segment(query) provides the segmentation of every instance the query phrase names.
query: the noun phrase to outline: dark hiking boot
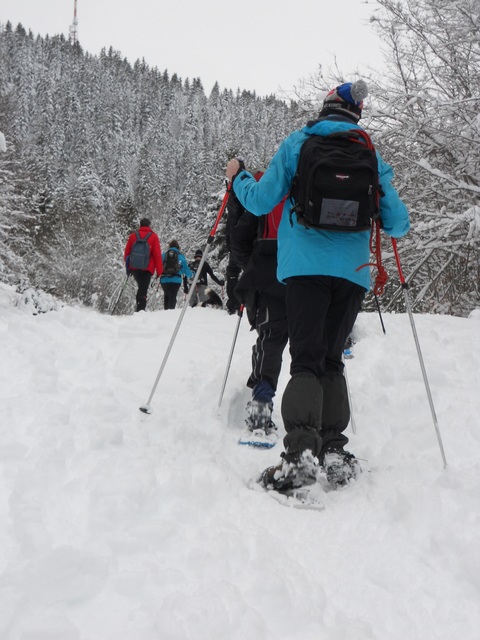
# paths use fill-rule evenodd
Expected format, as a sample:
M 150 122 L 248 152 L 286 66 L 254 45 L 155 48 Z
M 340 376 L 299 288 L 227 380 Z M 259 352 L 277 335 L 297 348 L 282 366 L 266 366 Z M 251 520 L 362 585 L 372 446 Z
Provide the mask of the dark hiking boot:
M 267 436 L 278 429 L 272 420 L 273 404 L 270 402 L 264 402 L 253 400 L 247 403 L 247 413 L 246 424 L 248 429 L 253 432 L 258 431 L 263 431 Z
M 352 480 L 356 479 L 361 472 L 361 469 L 358 461 L 353 454 L 342 450 L 333 450 L 328 452 L 324 455 L 322 465 L 327 477 L 329 484 L 334 488 L 338 488 L 346 485 Z
M 233 315 L 238 313 L 240 309 L 240 306 L 235 302 L 230 301 L 232 300 L 227 300 L 225 307 L 229 315 Z
M 282 454 L 283 459 L 278 465 L 269 467 L 262 473 L 259 481 L 267 490 L 286 491 L 315 483 L 317 479 L 318 461 L 309 449 L 295 455 Z

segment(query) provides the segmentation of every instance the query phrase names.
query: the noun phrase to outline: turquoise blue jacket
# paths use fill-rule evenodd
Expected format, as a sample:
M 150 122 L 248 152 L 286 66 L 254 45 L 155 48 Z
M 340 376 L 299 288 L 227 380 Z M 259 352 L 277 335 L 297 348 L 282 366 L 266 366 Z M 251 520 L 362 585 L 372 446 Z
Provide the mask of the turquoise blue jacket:
M 160 278 L 160 282 L 165 284 L 169 283 L 182 284 L 182 277 L 185 276 L 188 278 L 192 278 L 193 276 L 192 272 L 189 267 L 186 259 L 184 255 L 177 250 L 174 246 L 173 251 L 177 251 L 180 264 L 181 268 L 178 274 L 174 275 L 162 275 Z M 166 251 L 162 255 L 162 262 L 165 263 L 166 259 Z
M 339 232 L 305 228 L 297 222 L 295 215 L 290 216 L 291 200 L 286 198 L 278 233 L 278 258 L 277 277 L 282 282 L 290 276 L 322 275 L 341 277 L 360 285 L 369 291 L 371 284 L 370 268 L 366 267 L 357 271 L 358 267 L 370 262 L 370 231 L 354 232 Z M 261 179 L 257 182 L 249 172 L 243 171 L 236 176 L 233 183 L 234 192 L 244 207 L 256 216 L 266 215 L 288 194 L 297 166 L 301 147 L 309 135 L 327 135 L 333 132 L 361 127 L 338 117 L 323 119 L 294 132 L 283 141 Z M 383 224 L 383 231 L 392 237 L 398 238 L 404 236 L 410 228 L 408 211 L 391 182 L 394 174 L 392 169 L 377 152 L 380 184 L 384 194 L 380 200 L 380 212 Z

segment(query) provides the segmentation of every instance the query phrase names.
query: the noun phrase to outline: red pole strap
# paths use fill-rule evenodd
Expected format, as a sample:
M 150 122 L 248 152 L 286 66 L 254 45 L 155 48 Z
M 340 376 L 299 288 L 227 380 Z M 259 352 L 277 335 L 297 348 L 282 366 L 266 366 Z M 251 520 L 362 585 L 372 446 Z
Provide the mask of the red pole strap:
M 406 286 L 406 284 L 401 265 L 398 252 L 396 239 L 392 237 L 391 240 L 396 262 L 400 280 L 402 286 Z
M 373 263 L 367 263 L 357 268 L 357 271 L 365 267 L 374 267 L 377 269 L 377 273 L 374 284 L 373 291 L 376 296 L 381 295 L 383 292 L 388 279 L 388 275 L 383 265 L 382 260 L 381 247 L 380 224 L 379 220 L 372 221 L 372 226 L 370 238 L 370 251 L 375 257 L 376 261 Z

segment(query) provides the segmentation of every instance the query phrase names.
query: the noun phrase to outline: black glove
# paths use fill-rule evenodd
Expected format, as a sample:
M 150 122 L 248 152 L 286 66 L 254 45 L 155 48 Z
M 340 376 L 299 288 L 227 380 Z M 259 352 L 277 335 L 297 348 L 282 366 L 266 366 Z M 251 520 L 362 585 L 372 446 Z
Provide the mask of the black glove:
M 189 290 L 188 282 L 187 278 L 183 278 L 183 290 L 185 294 L 188 294 Z
M 219 280 L 218 284 L 223 287 L 225 284 L 225 280 L 223 279 L 221 280 Z
M 246 170 L 245 164 L 243 158 L 239 157 L 236 157 L 236 161 L 237 160 L 239 164 L 239 168 L 237 172 L 232 178 L 232 185 L 233 183 L 233 182 L 240 172 Z

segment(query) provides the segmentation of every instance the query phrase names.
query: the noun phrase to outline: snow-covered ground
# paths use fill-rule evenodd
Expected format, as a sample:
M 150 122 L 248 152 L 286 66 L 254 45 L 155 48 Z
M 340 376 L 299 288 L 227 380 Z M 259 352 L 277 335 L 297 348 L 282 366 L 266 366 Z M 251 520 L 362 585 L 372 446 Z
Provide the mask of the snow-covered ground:
M 384 314 L 387 335 L 383 335 L 377 314 L 361 314 L 356 327 L 355 359 L 346 362 L 356 428 L 348 447 L 370 468 L 353 486 L 326 494 L 324 512 L 291 509 L 248 487 L 248 481 L 269 464 L 277 462 L 283 445 L 267 450 L 255 450 L 236 444 L 243 424 L 251 346 L 255 338 L 243 318 L 221 409 L 217 406 L 237 318 L 215 309 L 188 309 L 152 402 L 151 416 L 138 411 L 148 398 L 181 309 L 112 317 L 81 308 L 67 307 L 33 316 L 27 306 L 13 307 L 11 294 L 3 288 L 0 298 L 1 425 L 0 432 L 0 639 L 9 640 L 478 640 L 480 630 L 480 312 L 468 319 L 424 315 L 414 316 L 448 463 L 444 470 L 408 316 Z M 274 417 L 280 426 L 279 397 L 289 377 L 287 353 Z

